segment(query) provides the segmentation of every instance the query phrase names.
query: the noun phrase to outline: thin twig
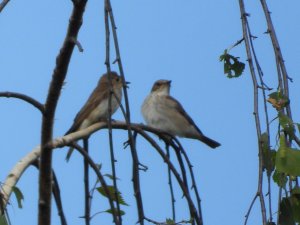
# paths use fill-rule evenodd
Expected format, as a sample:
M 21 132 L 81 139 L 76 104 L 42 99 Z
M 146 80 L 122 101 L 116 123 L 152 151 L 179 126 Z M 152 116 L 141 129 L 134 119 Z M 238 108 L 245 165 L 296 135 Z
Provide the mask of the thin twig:
M 258 196 L 259 198 L 259 194 L 257 193 L 254 197 L 251 203 L 247 212 L 245 216 L 245 220 L 244 225 L 246 225 L 248 221 L 252 208 L 257 198 Z
M 85 212 L 84 216 L 85 222 L 86 225 L 90 225 L 90 210 L 91 212 L 90 205 L 90 201 L 91 197 L 90 195 L 89 178 L 89 164 L 87 159 L 85 157 L 84 159 L 84 182 L 85 204 Z M 83 143 L 84 149 L 87 155 L 89 154 L 88 138 L 84 138 L 83 141 Z
M 143 208 L 142 197 L 140 191 L 139 165 L 139 162 L 135 144 L 134 141 L 132 132 L 131 127 L 130 111 L 129 102 L 127 91 L 127 87 L 125 78 L 122 64 L 120 51 L 118 41 L 115 22 L 111 5 L 110 0 L 105 0 L 105 8 L 108 12 L 111 24 L 116 55 L 117 60 L 119 68 L 121 78 L 122 78 L 123 85 L 124 99 L 125 103 L 126 113 L 124 116 L 127 124 L 128 130 L 127 128 L 128 133 L 129 141 L 131 152 L 133 163 L 133 178 L 134 194 L 136 199 L 138 212 L 139 220 L 138 222 L 142 225 L 144 225 L 144 213 Z
M 262 91 L 263 103 L 265 119 L 266 128 L 267 132 L 266 131 L 268 141 L 267 145 L 270 146 L 270 135 L 269 116 L 267 106 L 267 101 L 265 88 L 262 88 L 261 91 Z M 257 58 L 256 53 L 252 39 L 253 38 L 248 38 L 249 42 L 253 56 L 255 64 L 257 69 L 258 75 L 258 77 L 260 81 L 261 86 L 263 86 L 265 85 L 263 79 L 263 73 L 260 65 Z M 270 183 L 271 181 L 270 176 L 272 175 L 267 172 L 268 179 L 268 191 L 269 211 L 269 221 L 272 221 L 272 214 L 271 193 L 271 187 Z M 249 24 L 247 20 L 246 19 L 246 24 L 248 32 L 249 35 L 252 36 Z M 268 151 L 271 151 L 270 147 L 269 149 L 268 147 Z
M 70 146 L 75 148 L 87 161 L 89 165 L 94 171 L 97 176 L 98 180 L 99 180 L 102 187 L 109 202 L 113 218 L 113 220 L 116 225 L 120 225 L 120 223 L 116 214 L 116 212 L 110 192 L 106 183 L 104 177 L 99 170 L 98 166 L 94 162 L 84 149 L 79 146 L 78 144 L 73 142 Z
M 118 218 L 120 222 L 121 225 L 122 223 L 122 219 L 119 200 L 118 195 L 118 190 L 115 165 L 116 161 L 114 154 L 113 140 L 112 133 L 112 129 L 111 124 L 112 120 L 111 115 L 112 117 L 112 106 L 111 108 L 112 102 L 112 96 L 114 92 L 113 90 L 111 78 L 110 73 L 111 73 L 110 62 L 110 35 L 108 9 L 107 2 L 105 1 L 104 13 L 105 17 L 104 19 L 105 21 L 105 29 L 106 39 L 105 43 L 106 49 L 106 58 L 105 63 L 107 70 L 109 87 L 110 93 L 109 91 L 108 110 L 108 128 L 109 140 L 110 152 L 111 164 L 113 180 L 113 184 L 115 193 L 114 193 L 116 201 Z
M 15 98 L 20 99 L 30 104 L 36 108 L 43 114 L 44 112 L 44 105 L 39 102 L 31 97 L 20 93 L 12 92 L 0 92 L 0 97 Z
M 136 127 L 131 127 L 134 129 L 150 143 L 163 159 L 165 163 L 167 163 L 168 166 L 172 172 L 176 179 L 180 187 L 183 192 L 188 204 L 190 212 L 192 216 L 192 219 L 195 220 L 198 225 L 202 225 L 203 224 L 199 217 L 199 216 L 190 195 L 189 191 L 186 187 L 179 174 L 172 163 L 168 158 L 167 156 L 160 147 L 145 131 L 141 129 L 137 129 Z
M 175 200 L 173 187 L 172 180 L 171 171 L 169 167 L 168 168 L 168 182 L 170 190 L 171 198 L 172 215 L 172 220 L 175 221 L 176 221 L 176 217 L 175 204 L 176 200 Z M 167 154 L 168 159 L 170 160 L 170 154 L 169 145 L 166 144 L 166 148 Z
M 189 172 L 190 172 L 192 183 L 192 187 L 194 191 L 196 197 L 198 210 L 199 216 L 200 221 L 201 219 L 201 223 L 203 223 L 203 219 L 201 205 L 201 200 L 197 186 L 194 173 L 193 170 L 193 166 L 190 161 L 188 157 L 186 152 L 177 138 L 172 139 L 174 140 L 177 145 L 173 146 L 173 148 L 178 148 L 181 153 L 182 153 L 187 164 L 189 168 Z
M 258 85 L 251 52 L 250 40 L 251 38 L 247 28 L 247 22 L 248 24 L 247 18 L 248 14 L 246 13 L 243 0 L 239 0 L 242 24 L 243 36 L 245 41 L 245 45 L 247 56 L 247 58 L 249 66 L 253 84 L 253 88 L 254 94 L 253 92 L 254 102 L 254 115 L 256 127 L 259 155 L 259 169 L 258 188 L 257 192 L 259 196 L 261 207 L 262 219 L 263 225 L 267 224 L 266 210 L 263 193 L 262 187 L 263 183 L 263 156 L 262 147 L 260 142 L 261 138 L 261 127 L 259 115 L 258 104 Z
M 9 1 L 10 0 L 3 0 L 0 4 L 0 14 L 2 11 Z

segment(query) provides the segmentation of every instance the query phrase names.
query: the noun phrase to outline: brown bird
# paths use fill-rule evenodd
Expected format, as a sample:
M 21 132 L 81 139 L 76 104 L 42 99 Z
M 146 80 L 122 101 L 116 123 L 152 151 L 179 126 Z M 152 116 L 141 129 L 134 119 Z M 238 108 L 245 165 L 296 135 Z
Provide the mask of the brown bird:
M 73 125 L 71 127 L 65 134 L 66 135 L 71 133 L 77 131 L 84 129 L 99 121 L 103 120 L 107 120 L 109 116 L 109 97 L 110 93 L 109 78 L 106 72 L 100 79 L 97 86 L 89 97 L 87 101 L 75 117 Z M 111 71 L 110 74 L 112 89 L 113 93 L 111 96 L 111 113 L 113 114 L 119 107 L 122 96 L 122 88 L 123 84 L 120 76 L 115 72 Z M 70 149 L 65 160 L 69 160 L 72 153 L 73 149 Z
M 192 119 L 186 112 L 180 103 L 174 98 L 170 94 L 170 88 L 171 80 L 159 80 L 154 83 L 151 92 L 146 98 L 142 106 L 142 113 L 145 120 L 148 125 L 166 132 L 172 135 L 186 138 L 197 139 L 209 146 L 209 147 L 214 148 L 220 146 L 220 143 L 205 136 L 201 131 L 196 125 Z

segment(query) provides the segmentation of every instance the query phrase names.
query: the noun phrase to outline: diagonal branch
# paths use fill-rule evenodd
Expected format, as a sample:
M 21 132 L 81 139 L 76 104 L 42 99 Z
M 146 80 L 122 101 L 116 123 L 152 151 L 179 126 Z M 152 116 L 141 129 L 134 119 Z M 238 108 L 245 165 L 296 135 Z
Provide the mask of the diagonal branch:
M 9 1 L 10 0 L 3 0 L 0 4 L 0 14 L 2 11 Z
M 15 98 L 20 99 L 30 104 L 35 107 L 43 114 L 44 112 L 44 105 L 39 102 L 31 97 L 24 94 L 13 92 L 0 92 L 0 97 L 13 98 Z

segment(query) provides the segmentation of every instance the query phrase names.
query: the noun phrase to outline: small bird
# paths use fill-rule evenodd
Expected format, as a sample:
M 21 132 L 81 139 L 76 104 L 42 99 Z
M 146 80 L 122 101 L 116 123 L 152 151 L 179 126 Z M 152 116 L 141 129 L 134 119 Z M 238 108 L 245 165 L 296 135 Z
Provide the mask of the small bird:
M 110 93 L 109 78 L 106 72 L 100 79 L 97 86 L 89 97 L 87 101 L 75 117 L 73 125 L 71 127 L 65 134 L 66 135 L 71 133 L 77 131 L 87 128 L 93 124 L 102 120 L 106 120 L 109 116 L 109 97 Z M 111 115 L 119 108 L 122 95 L 122 88 L 123 84 L 120 76 L 115 72 L 111 71 L 110 74 L 112 89 L 113 93 L 111 96 Z M 73 149 L 70 149 L 67 155 L 66 159 L 68 160 L 72 153 Z M 128 82 L 125 83 L 128 84 Z
M 148 125 L 154 128 L 159 129 L 172 135 L 186 138 L 197 139 L 209 146 L 210 148 L 215 148 L 221 145 L 218 142 L 206 137 L 196 125 L 192 119 L 186 112 L 180 103 L 170 95 L 171 80 L 159 80 L 154 83 L 151 92 L 146 98 L 143 103 L 142 108 L 142 114 L 145 120 Z

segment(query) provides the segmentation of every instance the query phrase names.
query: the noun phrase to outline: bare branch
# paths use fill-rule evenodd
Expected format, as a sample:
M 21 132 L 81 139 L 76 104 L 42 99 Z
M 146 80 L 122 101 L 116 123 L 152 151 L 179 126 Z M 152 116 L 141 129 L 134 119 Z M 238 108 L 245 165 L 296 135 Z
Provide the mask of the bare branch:
M 39 145 L 35 149 L 19 161 L 16 165 L 11 171 L 4 182 L 2 191 L 4 202 L 3 206 L 5 208 L 10 195 L 11 195 L 12 189 L 17 183 L 24 171 L 36 160 L 40 157 L 41 150 Z M 108 128 L 108 124 L 105 122 L 99 122 L 87 128 L 67 135 L 62 137 L 59 137 L 48 143 L 45 147 L 51 149 L 60 148 L 72 145 L 80 139 L 89 137 L 91 134 L 100 129 Z M 144 130 L 155 134 L 162 138 L 166 138 L 168 134 L 157 129 L 146 126 L 142 124 L 130 124 L 133 130 L 139 133 L 149 141 L 150 140 L 152 144 L 160 149 L 158 145 L 144 132 Z M 181 187 L 185 195 L 188 199 L 190 207 L 193 209 L 192 212 L 197 213 L 190 198 L 186 186 L 182 181 L 174 166 L 171 169 L 173 174 L 177 174 L 175 176 Z M 112 128 L 119 129 L 128 130 L 127 122 L 118 121 L 112 121 Z M 167 164 L 170 165 L 171 163 L 166 154 L 159 150 L 159 152 Z M 88 158 L 90 166 L 92 161 L 89 157 L 84 151 L 84 153 L 80 152 L 84 157 Z M 119 224 L 117 218 L 114 218 L 115 223 Z M 75 146 L 77 149 L 81 147 L 75 144 Z M 97 165 L 96 168 L 91 167 L 98 172 Z M 197 223 L 202 225 L 202 222 Z
M 39 177 L 39 199 L 38 222 L 39 225 L 51 225 L 51 211 L 52 169 L 52 149 L 46 146 L 47 143 L 52 140 L 53 125 L 56 108 L 62 87 L 67 73 L 68 67 L 75 44 L 73 40 L 77 40 L 78 33 L 82 23 L 82 18 L 87 0 L 80 0 L 82 1 L 73 4 L 74 8 L 73 9 L 64 43 L 57 57 L 55 69 L 54 69 L 45 105 L 45 113 L 42 122 L 41 153 Z
M 113 142 L 112 129 L 111 124 L 112 120 L 111 115 L 112 117 L 112 96 L 114 92 L 113 91 L 112 85 L 111 76 L 108 76 L 108 81 L 110 93 L 109 92 L 108 107 L 108 115 L 109 113 L 108 122 L 108 130 L 109 138 L 110 154 L 111 164 L 113 180 L 113 184 L 115 192 L 114 194 L 115 196 L 117 208 L 118 218 L 121 224 L 122 224 L 122 219 L 119 201 L 118 194 L 118 189 L 116 175 L 116 170 L 115 166 L 116 160 L 115 161 Z M 109 23 L 108 12 L 107 3 L 105 0 L 104 7 L 104 13 L 105 19 L 104 17 L 105 23 L 105 33 L 106 39 L 105 43 L 106 49 L 106 58 L 105 63 L 107 70 L 107 74 L 111 75 L 110 60 L 110 34 Z M 121 104 L 120 100 L 117 97 L 117 101 Z
M 140 189 L 139 166 L 139 162 L 131 127 L 130 111 L 129 102 L 127 91 L 127 87 L 124 73 L 118 41 L 115 22 L 112 9 L 110 0 L 105 0 L 105 10 L 106 32 L 106 36 L 109 36 L 108 21 L 107 15 L 109 15 L 111 25 L 113 34 L 114 45 L 115 47 L 116 57 L 118 64 L 121 78 L 122 78 L 125 103 L 126 112 L 124 113 L 124 117 L 126 121 L 130 147 L 133 163 L 133 183 L 136 201 L 139 219 L 139 223 L 142 225 L 144 224 L 144 213 L 141 192 L 140 194 Z M 106 61 L 107 64 L 110 61 Z M 108 70 L 109 68 L 108 64 L 107 66 Z M 110 39 L 107 38 L 106 41 Z M 106 48 L 109 50 L 109 47 Z M 109 56 L 108 54 L 107 52 L 107 56 Z
M 0 4 L 0 14 L 2 11 L 9 1 L 10 0 L 3 0 Z
M 261 138 L 261 127 L 259 114 L 258 103 L 258 84 L 254 67 L 253 62 L 251 50 L 250 41 L 251 37 L 247 28 L 248 24 L 247 16 L 248 14 L 246 13 L 243 0 L 239 0 L 240 10 L 242 22 L 243 37 L 245 42 L 245 45 L 247 56 L 249 66 L 253 84 L 253 88 L 254 94 L 253 92 L 254 104 L 254 113 L 257 135 L 258 148 L 259 158 L 259 169 L 258 188 L 257 192 L 259 196 L 261 207 L 262 219 L 263 225 L 267 225 L 266 209 L 265 205 L 263 192 L 262 188 L 263 182 L 263 161 L 262 157 L 263 157 L 262 147 L 260 142 Z
M 87 159 L 85 157 L 84 160 L 84 183 L 85 201 L 85 217 L 84 215 L 85 223 L 86 225 L 90 225 L 90 218 L 91 220 L 90 211 L 91 211 L 90 206 L 91 197 L 90 195 L 89 178 L 89 164 Z M 83 140 L 84 150 L 88 156 L 89 149 L 88 144 L 88 139 L 86 138 L 84 139 Z
M 20 93 L 12 92 L 0 92 L 0 97 L 15 98 L 20 99 L 30 104 L 36 108 L 43 114 L 44 112 L 44 105 L 29 96 Z
M 60 192 L 59 184 L 55 173 L 53 169 L 52 171 L 53 183 L 53 187 L 52 191 L 55 201 L 57 207 L 58 215 L 60 216 L 61 224 L 62 225 L 67 225 L 67 223 L 63 209 L 62 204 Z M 39 170 L 39 164 L 38 160 L 36 160 L 31 164 L 34 166 Z

